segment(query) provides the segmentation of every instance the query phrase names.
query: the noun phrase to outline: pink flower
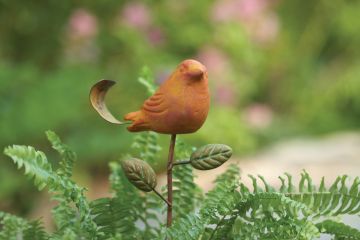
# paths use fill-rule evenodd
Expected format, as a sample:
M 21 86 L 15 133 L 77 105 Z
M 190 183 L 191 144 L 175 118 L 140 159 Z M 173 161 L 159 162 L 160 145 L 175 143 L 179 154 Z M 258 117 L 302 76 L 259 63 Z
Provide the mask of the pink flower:
M 266 9 L 267 5 L 266 0 L 220 0 L 215 3 L 212 14 L 212 18 L 216 21 L 225 21 L 240 20 L 242 21 L 255 18 L 260 15 Z
M 150 25 L 151 21 L 151 16 L 149 10 L 147 6 L 139 2 L 131 2 L 124 6 L 121 16 L 123 22 L 130 27 L 144 29 L 146 28 Z
M 258 103 L 254 103 L 249 106 L 245 109 L 245 121 L 251 126 L 255 128 L 259 128 L 260 129 L 268 127 L 271 123 L 273 118 L 273 113 L 271 109 L 268 105 Z
M 260 43 L 265 43 L 270 42 L 275 39 L 278 34 L 279 30 L 279 22 L 277 16 L 274 14 L 268 14 L 258 21 L 255 28 L 253 28 L 252 36 L 254 40 Z
M 216 48 L 211 46 L 208 46 L 200 50 L 196 58 L 205 65 L 208 71 L 209 77 L 215 85 L 214 97 L 215 101 L 220 104 L 227 105 L 235 105 L 237 101 L 237 94 L 236 89 L 232 88 L 233 84 L 231 83 L 233 79 L 231 79 L 231 66 L 228 58 L 223 52 Z
M 276 38 L 279 28 L 279 24 L 277 16 L 272 10 L 272 5 L 277 1 L 261 0 L 218 0 L 214 6 L 213 11 L 212 18 L 216 21 L 224 21 L 226 22 L 231 21 L 235 21 L 241 23 L 251 38 L 260 43 L 266 43 L 271 41 Z
M 219 104 L 226 105 L 235 105 L 236 103 L 236 94 L 233 88 L 227 84 L 228 85 L 222 84 L 217 87 L 215 93 L 215 99 Z
M 96 17 L 89 13 L 87 10 L 83 9 L 78 9 L 71 15 L 69 23 L 70 36 L 71 35 L 76 38 L 78 37 L 81 38 L 89 38 L 93 37 L 97 34 L 98 30 L 97 25 L 97 21 Z
M 165 39 L 164 36 L 162 29 L 158 27 L 151 27 L 147 33 L 147 36 L 150 43 L 154 45 L 159 45 L 163 43 Z
M 221 1 L 217 1 L 214 5 L 212 13 L 212 19 L 216 21 L 223 22 L 225 22 L 230 21 L 235 19 L 237 14 L 238 9 L 237 8 L 237 0 L 236 1 L 232 0 L 219 0 Z
M 248 19 L 252 19 L 256 18 L 262 14 L 266 8 L 267 6 L 266 1 L 262 0 L 240 0 L 236 1 L 238 2 L 237 6 L 239 11 L 239 17 L 244 20 Z

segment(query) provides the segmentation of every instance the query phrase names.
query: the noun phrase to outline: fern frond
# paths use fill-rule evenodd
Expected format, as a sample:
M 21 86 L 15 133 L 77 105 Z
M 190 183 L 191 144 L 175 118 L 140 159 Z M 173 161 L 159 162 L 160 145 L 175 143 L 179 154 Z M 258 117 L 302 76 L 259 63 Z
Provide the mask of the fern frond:
M 159 137 L 157 133 L 149 131 L 150 132 L 143 132 L 136 135 L 133 142 L 132 147 L 133 149 L 137 150 L 138 153 L 140 157 L 139 158 L 151 164 L 155 164 L 158 162 L 156 158 L 158 153 L 161 149 L 161 148 L 158 144 L 158 139 Z
M 117 198 L 102 198 L 91 202 L 90 207 L 91 207 L 94 220 L 99 228 L 99 231 L 105 235 L 102 239 L 108 239 L 109 237 L 113 237 L 120 233 L 124 236 L 132 236 L 125 239 L 136 239 L 135 232 L 133 228 L 129 228 L 129 226 L 132 226 L 135 221 L 134 216 L 128 214 L 127 208 L 129 207 Z
M 76 160 L 76 156 L 75 152 L 70 149 L 66 144 L 62 143 L 61 139 L 57 136 L 55 132 L 51 131 L 46 131 L 46 133 L 47 137 L 51 144 L 53 149 L 54 149 L 61 155 L 62 159 L 59 164 L 60 164 L 60 168 L 56 172 L 60 175 L 64 175 L 68 177 L 72 176 L 73 167 Z
M 195 149 L 186 144 L 182 139 L 178 137 L 176 140 L 175 147 L 175 156 L 178 160 L 181 159 L 187 159 Z
M 194 182 L 193 171 L 192 167 L 189 165 L 185 165 L 180 167 L 174 168 L 173 173 L 173 204 L 174 218 L 183 217 L 187 215 L 195 210 L 195 199 L 197 188 Z
M 57 194 L 51 198 L 53 200 L 58 202 L 57 206 L 54 207 L 51 212 L 52 212 L 53 219 L 56 226 L 57 232 L 57 234 L 65 234 L 65 230 L 69 236 L 71 231 L 74 235 L 76 233 L 80 233 L 81 231 L 79 223 L 80 221 L 79 217 L 78 217 L 75 209 L 71 206 L 69 201 L 67 201 L 61 194 Z
M 129 233 L 125 235 L 137 235 L 149 237 L 154 237 L 158 235 L 159 228 L 161 224 L 160 220 L 157 215 L 157 213 L 163 204 L 157 197 L 150 193 L 144 195 L 138 190 L 132 186 L 126 178 L 121 168 L 119 163 L 113 162 L 110 165 L 111 170 L 110 181 L 115 194 L 114 198 L 122 204 L 124 209 L 119 217 L 121 217 L 122 225 L 127 228 L 129 231 L 134 233 L 132 234 Z M 140 229 L 138 225 L 134 225 L 136 221 L 144 223 L 145 229 Z M 132 219 L 129 218 L 130 215 Z
M 295 201 L 289 198 L 282 194 L 274 192 L 260 192 L 258 193 L 250 194 L 246 197 L 248 202 L 250 206 L 250 213 L 252 217 L 260 214 L 270 214 L 274 216 L 280 216 L 280 217 L 288 215 L 294 217 L 298 217 L 300 213 L 309 214 L 309 210 L 310 211 L 306 205 L 300 202 Z
M 346 214 L 355 214 L 360 212 L 360 179 L 356 177 L 349 188 L 347 184 L 348 180 L 348 176 L 345 175 L 337 178 L 331 186 L 327 190 L 324 178 L 322 179 L 319 187 L 317 188 L 313 184 L 312 180 L 308 173 L 304 171 L 301 175 L 298 189 L 296 189 L 292 182 L 292 177 L 288 174 L 286 174 L 286 178 L 280 176 L 281 185 L 278 192 L 295 201 L 306 205 L 310 211 L 302 212 L 307 216 L 311 215 L 312 217 L 327 216 L 334 216 Z M 263 177 L 259 176 L 259 178 L 262 182 L 264 188 L 261 187 L 257 181 L 256 177 L 249 175 L 253 183 L 253 194 L 264 192 L 270 193 L 275 191 L 275 189 L 269 186 Z
M 346 214 L 355 214 L 360 212 L 360 190 L 359 186 L 360 182 L 358 177 L 354 179 L 354 180 L 350 188 L 348 188 L 347 183 L 348 178 L 345 174 L 343 177 L 338 177 L 328 190 L 326 189 L 324 183 L 324 178 L 320 184 L 320 188 L 316 190 L 312 187 L 302 188 L 300 187 L 298 193 L 287 193 L 286 195 L 291 198 L 295 200 L 303 203 L 307 205 L 312 211 L 315 217 L 324 216 L 334 216 Z M 306 174 L 302 175 L 302 179 L 306 178 L 310 182 L 310 177 Z M 300 180 L 300 185 L 302 182 Z
M 23 239 L 26 240 L 47 240 L 49 237 L 47 233 L 46 233 L 42 224 L 40 220 L 37 220 L 30 222 L 24 232 L 24 236 Z
M 14 163 L 16 164 L 18 168 L 24 167 L 25 171 L 25 174 L 34 179 L 35 186 L 37 186 L 39 190 L 43 189 L 47 184 L 53 180 L 52 178 L 53 172 L 51 164 L 48 161 L 44 153 L 40 151 L 36 151 L 33 147 L 27 146 L 23 146 L 13 145 L 15 146 L 5 148 L 4 153 L 13 159 Z
M 55 224 L 57 228 L 57 234 L 65 234 L 69 236 L 79 234 L 77 235 L 81 235 L 81 231 L 79 223 L 80 221 L 75 209 L 71 206 L 70 202 L 62 193 L 57 193 L 51 198 L 59 203 L 53 208 L 52 212 Z M 63 176 L 69 178 L 72 176 L 73 168 L 75 162 L 77 158 L 75 152 L 71 150 L 69 146 L 63 143 L 60 138 L 55 132 L 51 131 L 46 131 L 46 135 L 53 148 L 59 153 L 62 159 L 59 164 L 61 166 L 56 170 L 56 174 L 60 177 Z M 67 231 L 67 233 L 64 232 Z
M 229 216 L 233 216 L 233 211 L 235 208 L 237 201 L 235 200 L 238 195 L 235 190 L 239 176 L 239 168 L 233 164 L 222 176 L 217 178 L 215 188 L 206 195 L 208 197 L 203 201 L 199 214 L 191 213 L 175 220 L 173 226 L 166 231 L 167 236 L 171 239 L 200 239 L 209 239 L 218 236 L 217 232 L 221 234 L 225 232 L 230 231 L 232 226 L 227 225 Z M 231 221 L 234 221 L 233 217 Z
M 331 220 L 326 220 L 317 224 L 316 225 L 320 232 L 330 234 L 330 235 L 334 235 L 336 239 L 349 240 L 351 240 L 360 239 L 360 231 L 345 224 L 340 222 L 336 222 Z
M 238 185 L 238 182 L 240 178 L 240 171 L 238 167 L 234 164 L 231 164 L 225 172 L 216 178 L 215 182 L 216 184 L 213 190 L 209 191 L 206 195 L 206 197 L 202 205 L 202 209 L 199 212 L 203 215 L 211 214 L 210 215 L 214 214 L 211 209 L 213 209 L 223 200 L 227 201 L 226 200 L 227 196 L 230 192 L 234 192 Z
M 165 232 L 166 239 L 177 239 L 190 240 L 199 239 L 199 238 L 202 234 L 204 230 L 204 225 L 202 221 L 197 215 L 193 213 L 188 215 L 183 218 L 178 219 L 172 226 L 171 228 L 166 229 L 166 234 Z
M 45 233 L 41 220 L 37 220 L 29 222 L 23 219 L 7 213 L 0 212 L 0 224 L 2 227 L 0 233 L 0 240 L 16 240 L 20 239 L 25 240 L 46 240 L 50 237 Z
M 201 191 L 194 182 L 194 178 L 193 169 L 191 165 L 187 164 L 177 167 L 173 167 L 173 205 L 174 219 L 179 218 L 185 217 L 190 213 L 195 211 L 195 207 L 199 199 L 201 199 L 202 195 Z M 183 159 L 189 156 L 191 152 L 191 148 L 185 144 L 182 140 L 178 138 L 176 142 L 175 153 L 176 159 Z
M 15 146 L 5 148 L 4 153 L 13 159 L 20 169 L 20 167 L 25 167 L 25 174 L 34 178 L 35 185 L 40 189 L 48 186 L 50 192 L 54 193 L 58 192 L 62 193 L 65 199 L 69 202 L 75 203 L 80 215 L 80 220 L 83 226 L 91 236 L 96 236 L 96 224 L 92 221 L 89 204 L 84 194 L 85 188 L 80 187 L 77 185 L 70 179 L 66 176 L 58 174 L 52 170 L 52 166 L 48 161 L 44 153 L 40 151 L 36 151 L 33 147 L 13 145 Z
M 23 236 L 23 232 L 26 228 L 30 227 L 29 226 L 27 221 L 23 219 L 7 213 L 1 212 L 0 213 L 0 224 L 1 228 L 0 235 L 0 240 L 16 240 L 20 237 Z
M 204 222 L 206 226 L 204 235 L 202 239 L 217 239 L 218 236 L 223 235 L 225 236 L 228 235 L 236 218 L 237 212 L 236 207 L 239 201 L 240 194 L 235 190 L 238 186 L 238 182 L 240 178 L 240 172 L 239 167 L 233 164 L 228 167 L 226 172 L 216 178 L 215 182 L 216 184 L 214 189 L 208 192 L 200 210 L 200 215 Z
M 124 216 L 124 220 L 123 225 L 127 227 L 127 229 L 135 231 L 136 228 L 134 222 L 139 218 L 136 216 L 140 215 L 143 210 L 142 205 L 142 198 L 139 191 L 131 185 L 129 181 L 126 178 L 123 172 L 119 163 L 115 162 L 111 162 L 110 165 L 111 172 L 110 177 L 110 181 L 112 188 L 114 192 L 114 198 L 118 199 L 123 202 L 123 204 L 127 206 L 124 210 L 127 212 L 123 212 Z M 130 216 L 134 217 L 134 221 L 127 221 Z
M 263 217 L 255 219 L 252 219 L 252 221 L 248 221 L 240 217 L 236 219 L 232 230 L 230 239 L 239 240 L 244 240 L 263 239 L 268 240 L 272 239 L 291 240 L 308 240 L 313 239 L 319 236 L 319 232 L 313 223 L 304 219 L 299 219 L 288 217 L 279 218 Z
M 149 96 L 153 95 L 156 90 L 156 85 L 154 81 L 154 78 L 150 69 L 146 66 L 144 66 L 141 70 L 140 75 L 138 78 L 138 82 L 142 84 L 146 89 L 148 93 Z
M 144 223 L 145 228 L 142 234 L 148 238 L 158 236 L 160 229 L 161 224 L 160 215 L 161 210 L 164 206 L 163 202 L 156 196 L 151 193 L 143 195 L 133 188 L 131 191 L 135 191 L 134 193 L 139 201 L 137 206 L 137 210 L 143 209 L 137 213 L 137 217 L 140 221 Z M 136 135 L 132 148 L 136 150 L 141 159 L 145 161 L 154 165 L 158 164 L 157 158 L 158 152 L 162 149 L 158 143 L 159 135 L 154 132 L 144 132 Z
M 49 240 L 77 240 L 85 238 L 78 234 L 74 233 L 71 229 L 67 228 L 66 230 L 65 228 L 63 232 L 57 232 L 52 234 L 49 238 Z

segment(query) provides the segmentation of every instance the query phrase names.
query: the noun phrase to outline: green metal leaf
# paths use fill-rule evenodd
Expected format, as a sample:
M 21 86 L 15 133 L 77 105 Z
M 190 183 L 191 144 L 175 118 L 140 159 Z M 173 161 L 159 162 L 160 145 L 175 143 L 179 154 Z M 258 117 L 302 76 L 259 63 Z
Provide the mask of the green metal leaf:
M 229 146 L 222 144 L 208 144 L 198 149 L 194 152 L 192 154 L 190 158 L 190 162 L 193 167 L 200 170 L 208 170 L 213 169 L 218 167 L 228 160 L 231 156 L 232 154 L 232 150 Z
M 134 159 L 125 160 L 121 162 L 121 165 L 124 172 L 129 181 L 135 186 L 139 189 L 143 191 L 148 192 L 152 191 L 156 186 L 157 184 L 156 175 L 154 171 L 151 166 L 147 163 L 145 161 L 133 158 Z

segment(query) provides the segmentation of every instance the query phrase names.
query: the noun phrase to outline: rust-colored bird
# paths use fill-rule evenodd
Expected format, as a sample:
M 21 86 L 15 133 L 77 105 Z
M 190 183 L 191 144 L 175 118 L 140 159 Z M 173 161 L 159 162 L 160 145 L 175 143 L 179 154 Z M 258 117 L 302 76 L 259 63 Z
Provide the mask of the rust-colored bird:
M 169 77 L 157 90 L 154 95 L 146 100 L 139 111 L 129 113 L 125 115 L 125 120 L 131 121 L 131 125 L 127 129 L 132 132 L 147 131 L 152 131 L 167 134 L 177 134 L 192 133 L 198 130 L 202 126 L 206 119 L 209 110 L 210 100 L 208 85 L 207 72 L 205 66 L 198 61 L 189 59 L 182 62 Z M 93 106 L 103 118 L 110 122 L 118 124 L 129 124 L 117 120 L 108 110 L 105 104 L 104 99 L 107 91 L 115 82 L 108 80 L 102 80 L 94 85 L 91 91 L 90 98 Z

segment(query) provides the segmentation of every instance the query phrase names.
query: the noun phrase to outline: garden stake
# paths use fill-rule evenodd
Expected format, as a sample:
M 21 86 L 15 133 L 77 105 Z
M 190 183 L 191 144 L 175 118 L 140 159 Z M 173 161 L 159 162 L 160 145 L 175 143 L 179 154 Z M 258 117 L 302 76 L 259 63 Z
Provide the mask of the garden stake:
M 168 198 L 167 200 L 169 203 L 167 210 L 167 227 L 170 227 L 172 223 L 172 202 L 173 198 L 172 175 L 173 162 L 175 145 L 176 141 L 176 134 L 172 134 L 171 137 L 169 149 L 168 161 L 167 166 L 167 192 Z
M 208 88 L 208 79 L 206 67 L 196 60 L 189 59 L 181 62 L 167 80 L 161 84 L 159 88 L 144 103 L 140 110 L 126 114 L 124 118 L 127 122 L 120 121 L 113 116 L 108 109 L 105 103 L 105 98 L 107 91 L 116 83 L 111 80 L 102 80 L 95 84 L 90 91 L 90 100 L 92 105 L 102 118 L 112 123 L 121 125 L 130 124 L 127 128 L 130 132 L 152 131 L 164 134 L 170 134 L 171 136 L 167 166 L 167 201 L 161 194 L 155 190 L 156 184 L 156 177 L 154 172 L 150 165 L 146 164 L 140 160 L 128 160 L 122 163 L 122 167 L 128 178 L 131 183 L 141 190 L 146 192 L 153 191 L 167 204 L 167 227 L 171 227 L 172 221 L 173 193 L 173 182 L 172 169 L 174 165 L 187 164 L 191 161 L 179 161 L 174 163 L 174 152 L 176 141 L 176 135 L 196 132 L 204 123 L 208 114 L 210 103 L 210 96 Z M 192 165 L 209 167 L 206 160 L 196 158 Z

